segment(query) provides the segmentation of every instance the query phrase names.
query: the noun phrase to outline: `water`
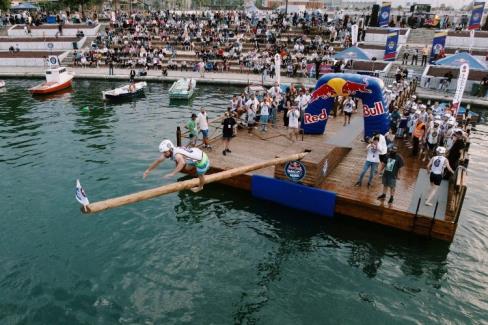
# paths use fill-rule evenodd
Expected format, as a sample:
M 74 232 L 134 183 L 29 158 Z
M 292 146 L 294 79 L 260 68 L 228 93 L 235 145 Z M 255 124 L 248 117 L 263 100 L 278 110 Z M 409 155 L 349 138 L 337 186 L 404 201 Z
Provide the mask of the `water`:
M 8 90 L 0 94 L 0 222 L 0 324 L 7 324 L 245 324 L 434 323 L 488 323 L 488 252 L 488 204 L 485 198 L 488 181 L 488 128 L 482 125 L 474 132 L 469 177 L 470 185 L 455 240 L 452 244 L 418 239 L 402 232 L 343 218 L 327 221 L 251 199 L 248 193 L 214 185 L 197 195 L 183 192 L 91 216 L 81 215 L 74 200 L 74 182 L 80 177 L 90 199 L 94 201 L 152 187 L 168 181 L 160 178 L 173 167 L 166 163 L 143 181 L 142 173 L 157 155 L 157 145 L 163 137 L 174 137 L 176 124 L 185 121 L 192 111 L 205 104 L 213 117 L 224 109 L 237 88 L 199 86 L 197 97 L 191 105 L 170 105 L 167 94 L 169 84 L 149 84 L 146 96 L 135 103 L 103 106 L 99 91 L 118 85 L 110 82 L 77 81 L 73 91 L 48 100 L 33 99 L 25 90 L 40 80 L 8 80 Z M 95 109 L 87 112 L 80 109 L 87 105 Z

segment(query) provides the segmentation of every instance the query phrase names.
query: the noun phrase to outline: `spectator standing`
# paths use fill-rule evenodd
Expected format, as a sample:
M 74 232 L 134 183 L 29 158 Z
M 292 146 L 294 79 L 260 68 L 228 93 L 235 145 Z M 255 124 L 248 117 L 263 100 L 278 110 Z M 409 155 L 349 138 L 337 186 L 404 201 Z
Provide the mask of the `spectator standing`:
M 402 158 L 397 153 L 397 146 L 392 146 L 389 152 L 387 160 L 382 177 L 383 192 L 379 197 L 378 195 L 378 200 L 384 200 L 389 189 L 390 193 L 390 197 L 388 201 L 389 205 L 393 203 L 394 199 L 396 185 L 396 181 L 399 177 L 399 170 L 403 167 L 404 163 Z
M 197 116 L 195 113 L 192 113 L 191 118 L 187 123 L 185 126 L 185 127 L 188 131 L 189 137 L 189 141 L 188 146 L 192 147 L 196 146 L 197 134 L 196 120 Z
M 409 52 L 410 50 L 408 45 L 406 45 L 403 55 L 402 61 L 402 65 L 404 65 L 408 64 Z
M 296 141 L 298 140 L 299 130 L 299 122 L 300 112 L 295 105 L 294 107 L 293 105 L 287 113 L 288 118 L 289 122 L 288 121 L 289 135 L 289 139 L 292 141 Z M 293 139 L 295 136 L 295 140 Z
M 429 49 L 427 45 L 425 45 L 422 49 L 422 57 L 421 66 L 426 66 L 427 64 L 429 52 Z
M 367 155 L 365 163 L 357 181 L 354 185 L 360 187 L 362 183 L 362 180 L 368 169 L 370 169 L 370 173 L 367 186 L 370 188 L 373 177 L 376 172 L 380 159 L 379 160 L 378 142 L 379 138 L 376 136 L 371 140 L 370 140 L 368 145 L 366 149 L 367 151 Z
M 204 107 L 200 108 L 200 113 L 197 115 L 196 122 L 200 133 L 201 131 L 203 138 L 203 147 L 206 148 L 211 149 L 211 147 L 208 142 L 208 129 L 209 131 L 208 122 L 208 117 Z
M 223 129 L 223 135 L 224 149 L 222 153 L 224 156 L 228 153 L 231 153 L 231 150 L 229 148 L 230 140 L 232 139 L 234 132 L 234 127 L 236 124 L 236 122 L 229 108 L 228 110 L 225 114 L 225 117 L 222 123 Z
M 412 55 L 411 65 L 413 65 L 415 61 L 415 65 L 419 64 L 418 63 L 418 59 L 419 51 L 418 49 L 414 49 Z
M 344 118 L 344 124 L 342 125 L 350 124 L 352 113 L 355 107 L 356 106 L 354 101 L 351 97 L 347 97 L 343 104 Z

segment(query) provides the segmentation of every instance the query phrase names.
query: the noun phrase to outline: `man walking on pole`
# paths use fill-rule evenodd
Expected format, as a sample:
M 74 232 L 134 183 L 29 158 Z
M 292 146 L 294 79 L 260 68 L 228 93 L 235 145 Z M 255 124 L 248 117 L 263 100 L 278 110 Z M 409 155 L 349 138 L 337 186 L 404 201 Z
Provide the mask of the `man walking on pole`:
M 144 178 L 162 162 L 167 159 L 175 160 L 176 164 L 175 169 L 170 173 L 164 176 L 164 178 L 169 178 L 174 176 L 183 170 L 186 166 L 195 167 L 199 180 L 199 186 L 191 189 L 194 192 L 198 192 L 202 190 L 205 182 L 204 176 L 210 166 L 210 162 L 207 155 L 201 150 L 197 148 L 175 147 L 170 140 L 163 140 L 159 146 L 159 151 L 161 152 L 161 156 L 152 163 L 144 173 L 143 178 Z

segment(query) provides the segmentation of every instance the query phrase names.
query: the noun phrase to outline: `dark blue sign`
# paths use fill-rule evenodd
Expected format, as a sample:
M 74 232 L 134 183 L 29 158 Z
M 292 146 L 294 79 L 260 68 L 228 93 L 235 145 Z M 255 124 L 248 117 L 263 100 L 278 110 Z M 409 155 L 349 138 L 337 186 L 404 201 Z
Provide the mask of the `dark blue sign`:
M 439 32 L 436 32 L 433 41 L 429 62 L 431 63 L 435 60 L 436 56 L 445 46 L 446 39 L 447 35 L 447 32 L 443 31 Z
M 368 76 L 356 74 L 331 73 L 325 75 L 319 79 L 313 92 L 312 92 L 310 101 L 304 112 L 301 126 L 305 134 L 324 134 L 327 121 L 333 106 L 335 97 L 340 96 L 349 96 L 361 98 L 363 105 L 364 127 L 365 136 L 371 136 L 375 132 L 386 133 L 389 129 L 388 107 L 386 105 L 386 101 L 383 96 L 384 84 L 380 79 Z
M 485 2 L 475 2 L 473 6 L 473 8 L 468 27 L 469 30 L 475 30 L 480 29 L 481 25 L 481 22 L 485 4 Z
M 389 24 L 389 20 L 391 8 L 391 3 L 389 2 L 383 2 L 382 5 L 379 16 L 379 27 L 387 27 Z
M 304 164 L 302 162 L 298 161 L 290 161 L 285 164 L 285 166 L 284 171 L 286 176 L 291 180 L 295 182 L 297 182 L 301 180 L 305 177 L 306 173 L 306 168 Z
M 397 29 L 391 29 L 388 31 L 385 48 L 384 59 L 386 61 L 394 61 L 397 55 L 397 49 L 399 37 L 399 30 Z

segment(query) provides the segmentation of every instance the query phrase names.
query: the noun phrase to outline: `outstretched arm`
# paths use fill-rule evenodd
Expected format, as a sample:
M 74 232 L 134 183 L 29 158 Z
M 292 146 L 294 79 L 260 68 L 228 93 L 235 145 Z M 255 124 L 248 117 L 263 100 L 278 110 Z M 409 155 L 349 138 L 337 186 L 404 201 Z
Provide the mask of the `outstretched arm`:
M 450 165 L 448 160 L 446 158 L 445 163 L 446 167 L 453 175 L 454 173 L 454 172 Z
M 166 159 L 164 156 L 165 155 L 162 155 L 152 163 L 144 173 L 143 176 L 144 180 L 145 179 L 149 173 L 153 170 L 162 162 Z

